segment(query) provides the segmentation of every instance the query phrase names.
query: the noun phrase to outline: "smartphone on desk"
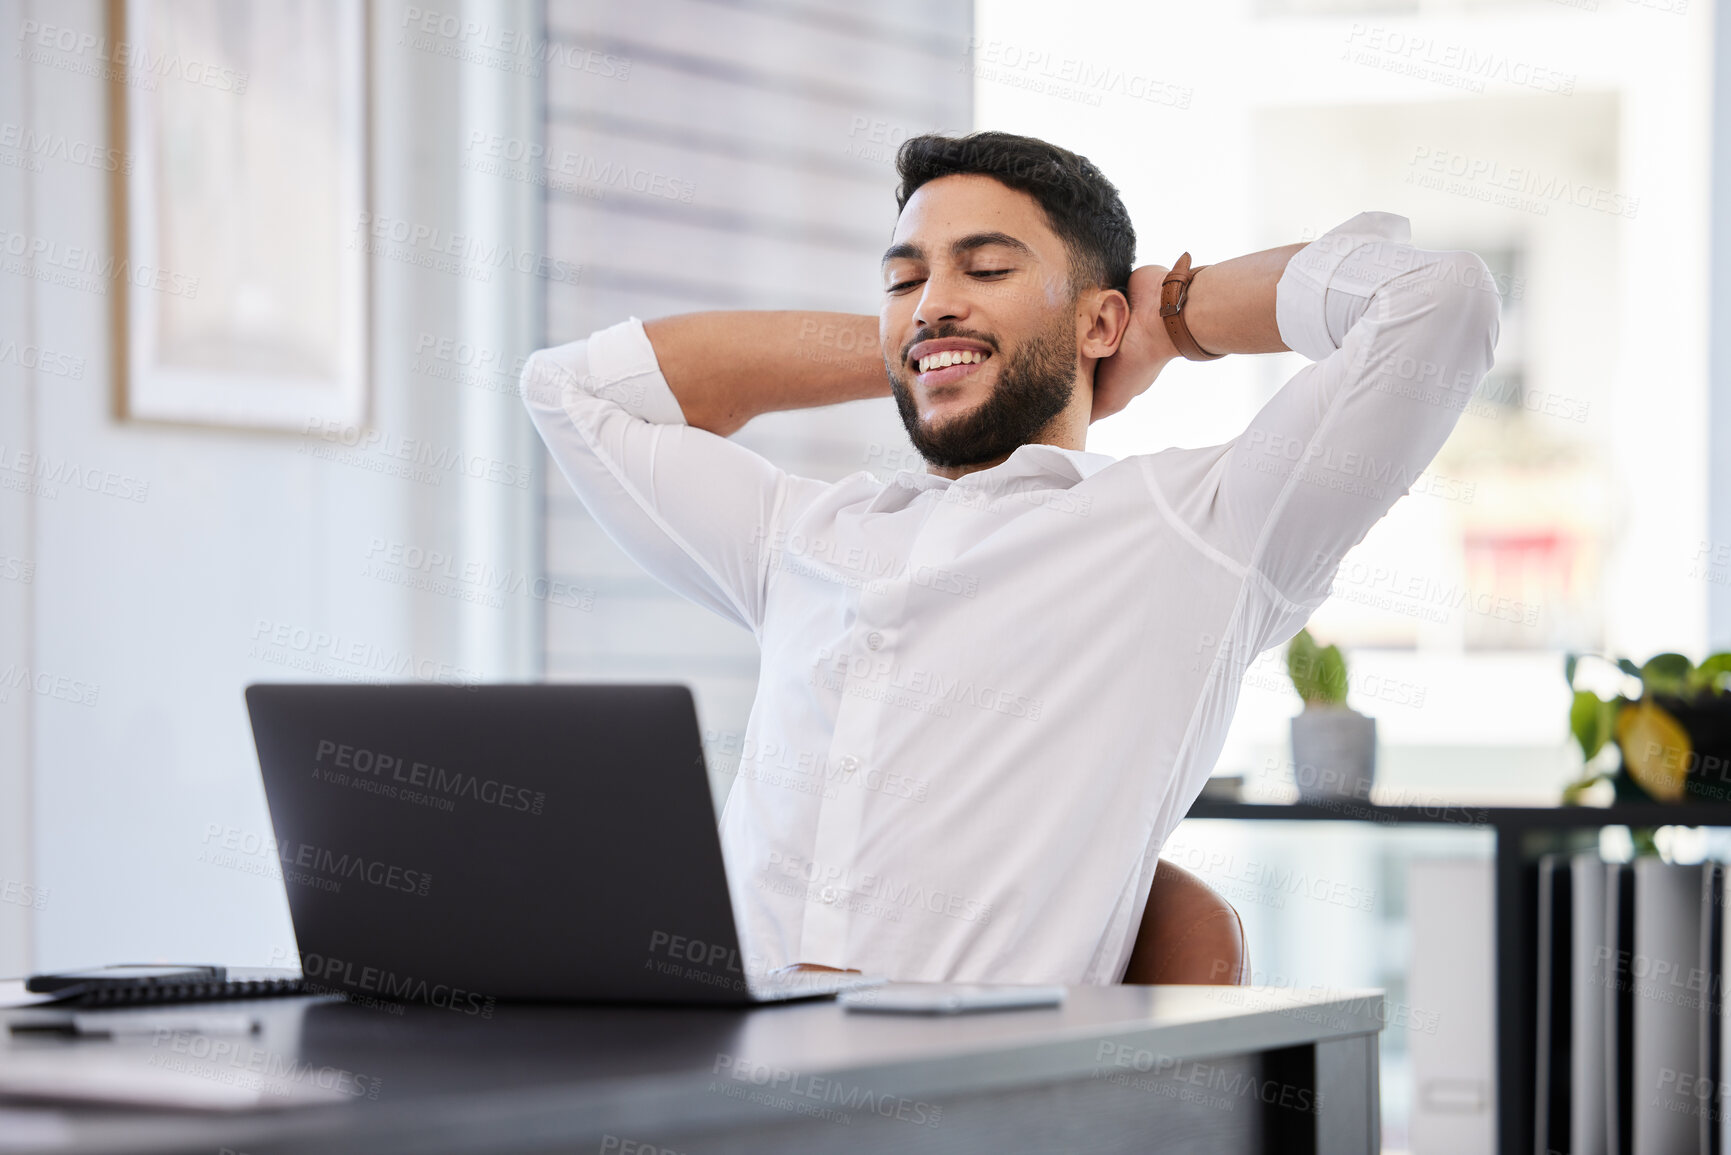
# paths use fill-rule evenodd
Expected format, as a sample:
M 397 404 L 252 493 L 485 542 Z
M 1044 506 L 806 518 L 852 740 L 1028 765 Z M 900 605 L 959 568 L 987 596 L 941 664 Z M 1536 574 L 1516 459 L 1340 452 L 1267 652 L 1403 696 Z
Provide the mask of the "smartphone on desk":
M 1058 1006 L 1064 998 L 1064 987 L 1013 984 L 945 983 L 889 983 L 844 992 L 838 996 L 838 1002 L 850 1011 L 909 1014 L 946 1014 Z

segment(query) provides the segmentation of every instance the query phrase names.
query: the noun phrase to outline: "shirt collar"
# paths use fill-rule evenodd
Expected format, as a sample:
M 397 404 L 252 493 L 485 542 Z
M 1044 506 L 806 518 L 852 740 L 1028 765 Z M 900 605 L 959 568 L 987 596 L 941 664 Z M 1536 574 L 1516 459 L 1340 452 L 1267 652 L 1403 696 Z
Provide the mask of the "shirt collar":
M 989 468 L 975 471 L 953 480 L 922 471 L 899 470 L 893 483 L 911 488 L 939 488 L 958 485 L 989 489 L 1001 488 L 1014 481 L 1027 478 L 1048 477 L 1067 485 L 1083 481 L 1117 460 L 1109 455 L 1069 449 L 1045 444 L 1029 443 L 1020 446 L 1004 461 Z

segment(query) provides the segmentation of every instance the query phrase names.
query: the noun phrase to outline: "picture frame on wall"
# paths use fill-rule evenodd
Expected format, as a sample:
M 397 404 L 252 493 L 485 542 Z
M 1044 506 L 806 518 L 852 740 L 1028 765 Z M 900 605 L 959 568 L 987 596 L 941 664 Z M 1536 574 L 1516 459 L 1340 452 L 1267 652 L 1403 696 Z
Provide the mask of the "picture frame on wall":
M 341 0 L 288 0 L 258 5 L 209 0 L 126 0 L 111 7 L 112 35 L 124 75 L 113 85 L 115 122 L 132 162 L 116 174 L 117 344 L 121 358 L 117 410 L 129 420 L 300 432 L 332 424 L 359 425 L 368 415 L 368 287 L 363 222 L 367 204 L 366 6 Z

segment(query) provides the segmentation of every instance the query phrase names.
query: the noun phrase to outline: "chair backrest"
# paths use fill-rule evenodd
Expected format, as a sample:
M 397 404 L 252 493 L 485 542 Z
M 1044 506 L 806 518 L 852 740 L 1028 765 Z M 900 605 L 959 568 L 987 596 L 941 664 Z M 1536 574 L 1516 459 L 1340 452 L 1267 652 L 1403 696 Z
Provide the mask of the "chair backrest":
M 1123 982 L 1127 984 L 1168 985 L 1244 985 L 1249 975 L 1248 950 L 1241 919 L 1234 907 L 1197 876 L 1171 862 L 1160 859 Z

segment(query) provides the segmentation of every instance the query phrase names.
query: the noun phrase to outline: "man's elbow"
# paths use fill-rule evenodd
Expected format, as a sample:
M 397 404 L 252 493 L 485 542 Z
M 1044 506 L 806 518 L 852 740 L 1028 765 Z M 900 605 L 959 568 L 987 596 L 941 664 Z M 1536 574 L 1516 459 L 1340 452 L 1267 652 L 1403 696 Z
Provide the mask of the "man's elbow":
M 1436 282 L 1447 303 L 1447 312 L 1462 338 L 1482 338 L 1487 359 L 1494 349 L 1500 330 L 1501 293 L 1494 274 L 1482 257 L 1466 249 L 1440 253 L 1434 273 Z
M 525 362 L 519 381 L 522 400 L 533 418 L 562 407 L 565 389 L 570 375 L 546 349 L 532 353 Z

